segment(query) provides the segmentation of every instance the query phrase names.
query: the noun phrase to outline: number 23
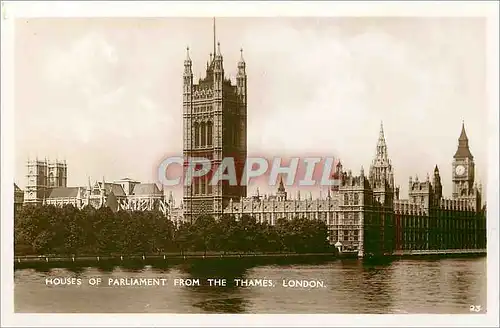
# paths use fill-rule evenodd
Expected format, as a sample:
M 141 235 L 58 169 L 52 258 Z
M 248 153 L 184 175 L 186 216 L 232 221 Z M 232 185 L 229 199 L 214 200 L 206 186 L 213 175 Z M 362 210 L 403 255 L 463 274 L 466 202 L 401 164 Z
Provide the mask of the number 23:
M 470 305 L 470 312 L 480 312 L 481 310 L 481 306 L 479 305 Z

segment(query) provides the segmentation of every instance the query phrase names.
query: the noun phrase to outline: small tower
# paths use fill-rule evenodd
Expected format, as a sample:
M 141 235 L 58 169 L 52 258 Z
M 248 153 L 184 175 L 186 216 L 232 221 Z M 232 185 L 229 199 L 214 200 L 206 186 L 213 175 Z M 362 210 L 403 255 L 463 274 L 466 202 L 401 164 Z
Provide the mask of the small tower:
M 220 42 L 218 42 L 217 45 L 217 52 L 214 58 L 213 65 L 213 81 L 214 93 L 216 98 L 222 97 L 223 89 L 224 74 L 223 61 L 223 57 L 221 53 L 220 46 Z
M 467 198 L 474 194 L 474 187 L 475 169 L 474 158 L 469 148 L 469 141 L 465 129 L 464 123 L 462 123 L 461 133 L 458 139 L 458 146 L 454 156 L 452 164 L 453 172 L 452 176 L 453 188 L 453 198 Z
M 243 49 L 240 49 L 241 57 L 240 55 L 240 60 L 238 63 L 238 71 L 236 79 L 237 89 L 238 96 L 239 96 L 242 103 L 246 104 L 247 102 L 247 81 L 246 68 L 246 64 L 243 57 Z
M 278 201 L 286 201 L 287 197 L 287 193 L 285 189 L 283 181 L 283 177 L 281 176 L 280 175 L 280 180 L 276 197 Z
M 39 161 L 37 156 L 33 161 L 28 159 L 27 164 L 27 180 L 24 197 L 24 203 L 27 204 L 39 205 L 43 203 L 44 196 L 46 195 L 48 187 L 48 177 L 47 162 L 40 160 Z
M 394 198 L 394 176 L 391 161 L 389 160 L 387 146 L 384 133 L 383 122 L 381 122 L 380 127 L 379 135 L 376 147 L 376 153 L 369 171 L 369 181 L 372 188 L 375 200 L 386 206 L 392 206 Z
M 175 205 L 175 203 L 172 191 L 171 190 L 169 194 L 169 198 L 168 202 L 171 208 L 172 206 L 172 209 Z
M 105 180 L 103 175 L 102 182 L 100 188 L 100 195 L 103 200 L 105 196 Z
M 442 197 L 442 187 L 440 175 L 439 170 L 437 165 L 436 164 L 434 171 L 432 186 L 433 186 L 433 201 L 435 206 L 439 205 Z
M 332 186 L 331 189 L 331 191 L 337 192 L 339 191 L 339 187 L 342 182 L 342 165 L 340 161 L 339 160 L 335 167 L 335 170 L 332 176 L 332 177 L 335 182 Z
M 189 108 L 185 108 L 191 100 L 193 83 L 192 62 L 190 58 L 189 51 L 189 47 L 187 47 L 186 50 L 186 58 L 184 61 L 183 85 L 183 96 L 184 108 L 185 112 L 190 112 Z

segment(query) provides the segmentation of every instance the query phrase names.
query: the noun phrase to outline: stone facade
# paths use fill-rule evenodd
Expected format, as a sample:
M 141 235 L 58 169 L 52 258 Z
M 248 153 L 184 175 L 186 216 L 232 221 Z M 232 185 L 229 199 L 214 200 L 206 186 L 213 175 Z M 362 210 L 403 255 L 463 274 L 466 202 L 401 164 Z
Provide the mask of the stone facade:
M 467 176 L 467 180 L 454 174 L 454 189 L 461 192 L 454 193 L 452 199 L 443 198 L 439 168 L 435 167 L 432 183 L 428 176 L 426 181 L 420 182 L 417 177 L 409 181 L 409 199 L 399 199 L 399 187 L 395 186 L 393 168 L 389 158 L 383 129 L 381 125 L 376 153 L 367 178 L 362 167 L 359 175 L 354 176 L 351 171 L 345 172 L 339 162 L 333 175 L 340 181 L 339 186 L 333 186 L 325 199 L 300 198 L 300 194 L 294 199 L 289 199 L 281 179 L 276 195 L 270 196 L 257 195 L 230 202 L 223 213 L 240 217 L 244 214 L 254 216 L 258 221 L 273 224 L 280 218 L 290 219 L 300 217 L 324 221 L 329 228 L 329 241 L 345 251 L 357 252 L 360 257 L 403 253 L 414 250 L 425 251 L 437 250 L 486 249 L 486 207 L 481 205 L 481 188 L 474 185 L 474 172 L 455 169 L 459 174 Z M 463 163 L 467 163 L 467 170 L 474 169 L 474 162 L 467 145 L 467 151 L 461 150 L 452 162 L 454 168 Z M 464 125 L 459 141 L 459 148 L 468 143 Z
M 40 205 L 47 196 L 51 189 L 61 187 L 67 187 L 67 166 L 65 161 L 60 161 L 40 160 L 36 159 L 27 161 L 27 182 L 24 197 L 24 203 L 27 203 L 36 205 Z
M 237 66 L 236 84 L 234 85 L 224 72 L 223 57 L 220 50 L 220 44 L 215 45 L 215 21 L 214 23 L 214 48 L 206 67 L 206 75 L 195 83 L 192 71 L 192 62 L 189 56 L 189 47 L 187 51 L 187 57 L 184 63 L 183 86 L 183 153 L 185 158 L 200 157 L 209 159 L 214 167 L 218 167 L 223 158 L 231 157 L 235 159 L 236 174 L 239 180 L 242 174 L 247 154 L 247 84 L 246 65 L 242 54 Z M 212 177 L 213 172 L 201 178 L 194 180 L 192 184 L 184 187 L 183 198 L 183 212 L 186 219 L 190 221 L 203 214 L 209 214 L 218 218 L 231 199 L 236 200 L 242 197 L 246 197 L 246 186 L 230 186 L 228 181 L 221 181 L 213 186 L 208 183 Z
M 28 161 L 28 184 L 25 193 L 30 197 L 24 197 L 23 204 L 34 205 L 53 205 L 57 206 L 72 205 L 80 209 L 88 205 L 97 208 L 107 206 L 114 211 L 123 210 L 158 210 L 168 217 L 170 205 L 164 193 L 163 188 L 160 189 L 155 183 L 141 183 L 132 179 L 126 178 L 110 183 L 104 180 L 91 183 L 89 178 L 88 186 L 66 187 L 66 171 L 64 171 L 64 185 L 52 184 L 47 183 L 47 173 L 45 162 L 36 162 Z

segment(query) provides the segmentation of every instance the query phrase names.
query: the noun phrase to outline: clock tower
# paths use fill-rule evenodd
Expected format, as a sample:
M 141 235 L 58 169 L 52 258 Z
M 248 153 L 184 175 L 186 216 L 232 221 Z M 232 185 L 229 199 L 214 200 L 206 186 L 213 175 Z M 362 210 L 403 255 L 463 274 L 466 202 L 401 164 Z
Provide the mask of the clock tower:
M 475 169 L 473 156 L 470 151 L 469 146 L 468 138 L 466 134 L 464 123 L 463 122 L 461 133 L 458 142 L 458 147 L 453 159 L 452 170 L 453 191 L 452 195 L 454 199 L 461 198 L 467 198 L 473 195 L 474 191 L 474 175 Z

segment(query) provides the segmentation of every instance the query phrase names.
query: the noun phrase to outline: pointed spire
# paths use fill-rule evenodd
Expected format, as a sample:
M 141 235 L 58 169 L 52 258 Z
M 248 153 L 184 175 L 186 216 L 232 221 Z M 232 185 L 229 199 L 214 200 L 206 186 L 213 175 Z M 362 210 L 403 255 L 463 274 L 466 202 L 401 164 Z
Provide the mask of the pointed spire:
M 283 181 L 283 178 L 280 174 L 280 180 L 279 184 L 278 191 L 283 192 L 285 191 L 285 189 Z
M 458 140 L 458 148 L 454 156 L 454 158 L 466 158 L 473 159 L 473 156 L 470 151 L 469 147 L 468 138 L 465 129 L 465 125 L 463 121 L 462 123 L 462 127 L 460 136 Z
M 459 139 L 460 141 L 464 140 L 462 141 L 468 141 L 468 138 L 466 134 L 465 128 L 464 121 L 462 121 L 462 128 L 461 133 Z
M 383 126 L 383 122 L 382 120 L 380 126 L 379 139 L 385 139 L 384 134 Z
M 220 43 L 221 42 L 217 42 L 217 56 L 221 56 Z
M 435 174 L 439 174 L 439 170 L 437 164 L 436 165 L 434 171 Z
M 168 203 L 172 206 L 174 206 L 174 200 L 173 193 L 171 190 L 169 193 L 169 198 Z
M 216 26 L 215 17 L 213 17 L 213 52 L 215 58 L 216 52 Z
M 184 61 L 184 77 L 186 78 L 192 79 L 192 63 L 189 52 L 189 46 L 187 46 L 186 49 L 186 58 Z M 186 80 L 185 82 L 187 82 Z
M 375 162 L 376 162 L 380 165 L 386 166 L 390 165 L 388 158 L 387 146 L 386 144 L 383 126 L 383 122 L 381 121 L 380 127 L 379 136 L 377 144 Z

